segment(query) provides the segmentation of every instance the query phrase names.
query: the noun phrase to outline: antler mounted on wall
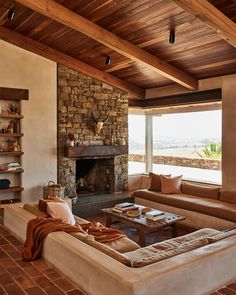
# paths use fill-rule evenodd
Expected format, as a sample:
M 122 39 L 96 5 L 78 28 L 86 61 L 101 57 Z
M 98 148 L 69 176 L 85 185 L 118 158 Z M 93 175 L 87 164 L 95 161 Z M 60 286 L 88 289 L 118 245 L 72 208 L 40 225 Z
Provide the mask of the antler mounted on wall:
M 108 115 L 104 118 L 106 119 L 97 119 L 92 112 L 92 116 L 95 123 L 96 123 L 95 128 L 95 135 L 98 136 L 99 136 L 100 133 L 102 129 L 104 124 L 108 122 L 109 117 Z

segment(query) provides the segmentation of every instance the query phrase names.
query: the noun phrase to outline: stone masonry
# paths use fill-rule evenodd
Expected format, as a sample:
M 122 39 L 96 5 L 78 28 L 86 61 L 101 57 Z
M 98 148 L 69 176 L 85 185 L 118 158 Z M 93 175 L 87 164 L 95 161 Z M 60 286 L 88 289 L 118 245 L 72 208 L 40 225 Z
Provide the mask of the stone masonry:
M 161 156 L 153 155 L 153 156 L 152 160 L 153 164 L 159 164 L 175 166 L 189 167 L 213 170 L 220 170 L 222 169 L 221 165 L 221 161 L 216 159 L 198 158 L 183 157 L 171 156 Z M 141 154 L 129 154 L 129 161 L 138 162 L 145 162 L 145 155 Z
M 71 196 L 75 195 L 75 167 L 76 163 L 75 159 L 65 157 L 64 148 L 68 143 L 68 134 L 78 134 L 78 144 L 82 146 L 95 145 L 128 145 L 128 94 L 112 86 L 61 65 L 58 65 L 58 182 L 66 186 L 66 194 Z M 109 165 L 108 169 L 114 165 L 114 172 L 110 173 L 112 178 L 113 185 L 109 185 L 111 192 L 119 190 L 127 185 L 128 171 L 128 155 L 114 156 L 112 164 L 108 161 Z M 95 136 L 95 124 L 92 113 L 96 119 L 105 119 L 108 115 L 108 122 L 104 124 L 103 128 L 99 136 Z

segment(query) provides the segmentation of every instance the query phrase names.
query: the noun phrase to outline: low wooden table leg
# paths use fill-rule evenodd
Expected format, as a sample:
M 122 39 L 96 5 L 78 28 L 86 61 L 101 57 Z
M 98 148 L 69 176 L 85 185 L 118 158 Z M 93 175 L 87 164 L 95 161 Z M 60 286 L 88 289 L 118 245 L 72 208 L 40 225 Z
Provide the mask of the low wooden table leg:
M 110 228 L 111 224 L 112 218 L 110 214 L 107 214 L 106 217 L 106 227 Z
M 140 247 L 145 247 L 145 230 L 143 230 L 139 229 L 139 243 Z
M 177 228 L 175 223 L 173 224 L 172 225 L 172 237 L 175 238 L 173 237 L 178 237 Z

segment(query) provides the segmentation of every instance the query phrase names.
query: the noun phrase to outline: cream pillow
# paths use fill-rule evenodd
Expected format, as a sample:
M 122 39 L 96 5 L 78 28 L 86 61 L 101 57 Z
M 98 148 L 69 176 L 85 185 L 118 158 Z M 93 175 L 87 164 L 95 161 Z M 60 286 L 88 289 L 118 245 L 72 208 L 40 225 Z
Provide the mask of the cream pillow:
M 163 193 L 170 194 L 181 193 L 181 184 L 182 174 L 181 176 L 171 177 L 166 176 L 162 175 L 160 175 L 161 181 L 161 192 Z
M 68 204 L 67 203 L 55 202 L 48 202 L 47 205 L 47 212 L 50 216 L 54 218 L 58 218 L 62 219 L 63 222 L 68 224 L 75 225 L 75 219 Z

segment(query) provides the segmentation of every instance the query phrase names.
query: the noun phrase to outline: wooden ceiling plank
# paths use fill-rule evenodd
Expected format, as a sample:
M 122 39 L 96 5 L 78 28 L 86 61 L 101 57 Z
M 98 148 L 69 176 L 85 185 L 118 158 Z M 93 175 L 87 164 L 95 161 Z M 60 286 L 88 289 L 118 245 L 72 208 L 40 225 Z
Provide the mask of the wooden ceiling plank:
M 233 46 L 236 47 L 236 24 L 213 5 L 206 0 L 172 0 L 177 4 L 185 10 L 200 19 L 218 33 L 220 37 Z
M 82 33 L 87 36 L 106 46 L 131 59 L 142 63 L 156 71 L 160 74 L 189 89 L 198 89 L 198 81 L 193 77 L 176 68 L 157 57 L 141 49 L 129 42 L 121 38 L 92 22 L 51 0 L 17 0 L 17 2 L 25 6 L 62 24 Z
M 45 45 L 39 42 L 35 41 L 16 32 L 10 30 L 0 26 L 0 39 L 15 45 L 29 51 L 49 59 L 53 61 L 66 66 L 104 82 L 112 85 L 127 92 L 136 97 L 143 98 L 145 97 L 145 90 L 142 88 L 125 81 L 91 66 L 63 53 Z

